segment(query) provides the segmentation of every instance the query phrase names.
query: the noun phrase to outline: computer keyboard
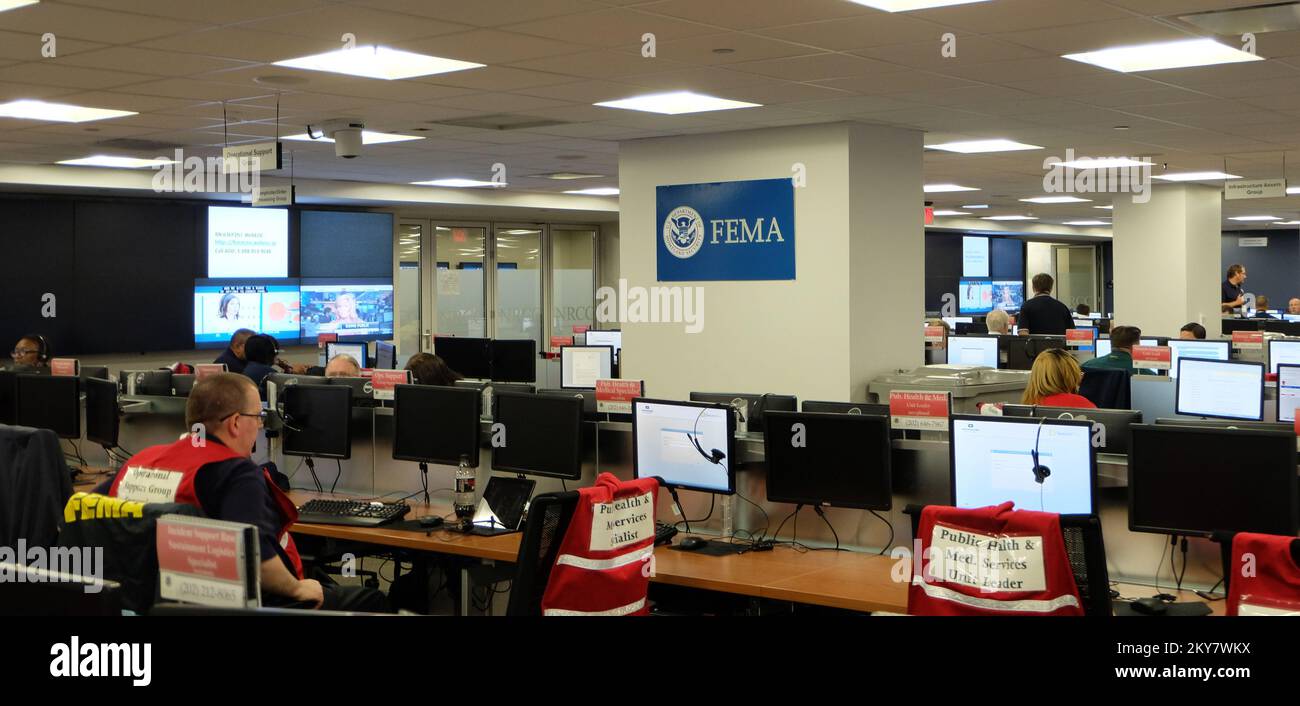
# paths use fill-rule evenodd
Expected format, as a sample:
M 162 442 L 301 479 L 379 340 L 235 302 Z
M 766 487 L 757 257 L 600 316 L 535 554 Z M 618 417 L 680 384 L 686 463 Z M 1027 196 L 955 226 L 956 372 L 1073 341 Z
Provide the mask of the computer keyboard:
M 396 504 L 375 503 L 352 500 L 334 500 L 314 499 L 299 507 L 299 522 L 305 523 L 371 527 L 383 525 L 404 517 L 410 510 L 410 506 L 404 503 Z

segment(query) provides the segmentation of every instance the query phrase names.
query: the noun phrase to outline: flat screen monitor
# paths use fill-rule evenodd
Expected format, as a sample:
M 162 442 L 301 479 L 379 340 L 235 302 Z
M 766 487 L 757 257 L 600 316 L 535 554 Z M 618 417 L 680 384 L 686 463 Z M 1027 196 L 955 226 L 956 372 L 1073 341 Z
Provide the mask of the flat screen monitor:
M 8 370 L 0 370 L 0 424 L 11 425 L 16 424 L 17 392 L 17 380 L 18 374 Z
M 1175 412 L 1180 415 L 1259 421 L 1263 419 L 1263 395 L 1264 367 L 1262 363 L 1246 362 L 1233 362 L 1184 358 L 1180 360 L 1176 384 Z
M 566 389 L 571 388 L 595 388 L 597 379 L 611 379 L 613 375 L 613 348 L 609 346 L 562 346 L 560 350 L 561 356 L 561 387 Z
M 1006 404 L 1003 408 L 1003 416 L 1084 420 L 1094 423 L 1093 432 L 1094 445 L 1099 452 L 1114 454 L 1127 454 L 1129 447 L 1131 425 L 1143 423 L 1143 411 L 1087 408 L 1089 409 L 1038 406 L 1032 405 Z
M 1013 313 L 1019 311 L 1023 304 L 1024 298 L 1024 282 L 1016 280 L 994 280 L 993 285 L 993 297 L 992 304 L 993 308 Z
M 17 425 L 52 430 L 61 438 L 77 439 L 81 438 L 81 416 L 79 378 L 44 375 L 17 375 Z
M 746 423 L 748 432 L 765 432 L 765 413 L 769 410 L 794 411 L 798 409 L 797 396 L 780 394 L 696 392 L 691 392 L 689 396 L 691 401 L 719 404 L 745 410 L 742 418 Z
M 991 280 L 979 278 L 961 278 L 959 282 L 958 309 L 959 314 L 984 314 L 990 312 L 993 308 L 993 284 Z
M 1006 368 L 1014 370 L 1031 370 L 1034 361 L 1039 354 L 1050 348 L 1067 349 L 1067 344 L 1064 336 L 1047 335 L 1006 335 L 1000 337 L 1001 343 L 1005 348 L 1007 356 Z
M 882 511 L 889 510 L 892 504 L 890 418 L 886 416 L 773 411 L 768 413 L 765 452 L 767 464 L 767 498 L 769 502 L 831 506 Z
M 1096 475 L 1091 423 L 1086 421 L 955 415 L 950 420 L 950 449 L 952 501 L 955 507 L 978 508 L 1013 501 L 1017 509 L 1072 515 L 1093 515 L 1095 510 Z M 1036 450 L 1040 464 L 1049 468 L 1050 472 L 1040 484 L 1035 478 L 1033 454 Z
M 327 362 L 332 360 L 339 355 L 347 355 L 356 360 L 361 368 L 367 368 L 369 363 L 368 358 L 368 347 L 366 343 L 352 343 L 330 342 L 326 344 L 326 358 Z
M 1296 410 L 1300 403 L 1300 365 L 1283 364 L 1278 366 L 1278 375 L 1277 386 L 1278 390 L 1277 407 L 1277 418 L 1279 422 L 1294 422 L 1296 417 Z
M 236 278 L 257 277 L 282 278 L 288 276 L 289 213 L 286 209 L 210 206 L 207 212 L 207 246 L 208 276 L 212 278 Z
M 482 395 L 475 389 L 420 385 L 399 385 L 394 388 L 394 431 L 392 455 L 394 459 L 457 466 L 463 456 L 472 468 L 479 466 L 479 442 Z
M 516 339 L 514 340 L 492 340 L 490 344 L 491 366 L 491 379 L 495 381 L 532 383 L 536 381 L 537 359 L 537 342 L 532 339 Z
M 711 404 L 637 398 L 633 403 L 634 476 L 638 478 L 658 476 L 666 486 L 713 493 L 732 494 L 735 490 L 735 415 L 726 406 Z
M 1171 351 L 1171 358 L 1170 377 L 1176 377 L 1178 370 L 1178 361 L 1183 358 L 1196 359 L 1226 361 L 1230 360 L 1230 342 L 1225 340 L 1188 340 L 1171 338 L 1166 342 Z
M 613 347 L 614 363 L 615 367 L 619 364 L 621 351 L 621 330 L 588 330 L 586 334 L 585 344 L 595 346 L 609 346 Z
M 1096 349 L 1095 353 L 1096 357 L 1102 357 L 1108 355 L 1112 352 L 1112 346 L 1110 338 L 1099 338 L 1095 344 Z
M 1170 534 L 1207 536 L 1217 532 L 1253 532 L 1295 537 L 1298 529 L 1296 455 L 1295 433 L 1246 429 L 1188 427 L 1172 425 L 1134 425 L 1128 465 L 1129 528 L 1134 531 Z
M 503 444 L 492 449 L 492 470 L 572 480 L 580 480 L 582 471 L 582 400 L 578 398 L 502 392 L 494 397 L 494 423 L 504 425 Z
M 374 367 L 379 369 L 390 370 L 396 369 L 396 345 L 390 342 L 377 341 L 375 347 L 375 363 Z
M 297 280 L 233 280 L 197 279 L 194 288 L 194 341 L 196 348 L 221 348 L 228 345 L 234 332 L 239 329 L 247 329 L 272 335 L 283 344 L 296 344 L 300 335 L 300 288 Z
M 1300 322 L 1300 314 L 1291 314 L 1287 313 L 1282 315 L 1283 319 L 1288 322 Z
M 974 316 L 960 316 L 958 317 L 941 317 L 941 320 L 948 324 L 949 328 L 952 330 L 956 330 L 958 324 L 974 324 Z
M 288 386 L 279 392 L 278 399 L 283 405 L 284 422 L 282 451 L 286 455 L 346 459 L 351 457 L 351 419 L 352 389 L 345 386 L 297 384 Z
M 1269 372 L 1277 374 L 1279 364 L 1300 364 L 1300 340 L 1268 340 Z
M 113 381 L 97 379 L 85 379 L 83 383 L 86 395 L 85 405 L 86 439 L 110 449 L 119 443 L 119 426 L 118 387 Z
M 889 417 L 890 413 L 888 404 L 842 402 L 826 401 L 816 401 L 804 400 L 800 407 L 803 412 L 818 413 L 830 413 L 864 415 L 877 415 Z
M 948 364 L 960 365 L 983 366 L 991 368 L 997 368 L 999 363 L 998 344 L 998 336 L 956 336 L 947 338 L 946 351 Z
M 964 277 L 989 278 L 989 238 L 979 236 L 963 236 L 962 242 L 963 246 L 963 260 L 962 273 Z
M 310 342 L 315 341 L 320 333 L 336 333 L 340 339 L 357 338 L 372 339 L 392 336 L 394 329 L 394 310 L 393 287 L 391 279 L 301 279 L 301 339 Z
M 442 359 L 447 366 L 460 375 L 466 378 L 487 380 L 491 378 L 490 339 L 447 336 L 434 336 L 434 353 Z

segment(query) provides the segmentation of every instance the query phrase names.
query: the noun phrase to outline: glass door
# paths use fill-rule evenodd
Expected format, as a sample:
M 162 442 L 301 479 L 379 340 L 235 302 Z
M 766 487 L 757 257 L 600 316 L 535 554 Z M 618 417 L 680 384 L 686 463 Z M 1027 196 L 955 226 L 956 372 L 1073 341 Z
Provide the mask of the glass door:
M 429 225 L 427 221 L 402 219 L 398 221 L 395 248 L 396 267 L 395 286 L 397 307 L 395 336 L 399 359 L 405 359 L 418 352 L 429 349 L 431 343 L 428 339 L 432 324 L 426 320 L 429 310 L 429 288 L 424 286 L 422 274 L 426 270 L 422 262 Z
M 1057 278 L 1057 298 L 1068 305 L 1073 312 L 1080 304 L 1086 304 L 1093 312 L 1100 311 L 1097 284 L 1096 250 L 1095 246 L 1072 245 L 1070 246 L 1057 246 L 1055 250 Z
M 550 309 L 552 313 L 551 335 L 570 336 L 575 326 L 595 327 L 595 273 L 597 229 L 591 226 L 567 226 L 557 225 L 550 228 Z
M 435 319 L 432 327 L 436 335 L 450 335 L 470 337 L 488 337 L 490 330 L 486 315 L 486 299 L 487 225 L 470 225 L 436 224 L 434 229 L 435 239 Z
M 543 319 L 542 264 L 543 225 L 506 225 L 498 224 L 494 226 L 495 286 L 491 290 L 494 296 L 491 309 L 494 321 L 494 339 L 531 339 L 537 342 L 539 350 L 543 350 L 543 339 L 545 323 Z

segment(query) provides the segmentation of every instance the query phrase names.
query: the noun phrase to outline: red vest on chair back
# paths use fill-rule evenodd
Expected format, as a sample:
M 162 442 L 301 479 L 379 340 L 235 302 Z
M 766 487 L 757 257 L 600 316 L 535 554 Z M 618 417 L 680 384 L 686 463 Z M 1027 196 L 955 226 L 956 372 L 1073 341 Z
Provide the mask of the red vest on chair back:
M 1292 553 L 1292 544 L 1300 540 L 1292 537 L 1247 533 L 1237 533 L 1233 540 L 1231 574 L 1226 612 L 1228 616 L 1245 615 L 1270 615 L 1282 613 L 1300 616 L 1300 569 Z
M 974 509 L 933 506 L 924 507 L 919 524 L 920 555 L 915 558 L 908 602 L 909 615 L 1084 615 L 1082 605 L 1063 541 L 1058 514 L 1014 510 L 1011 501 L 1000 505 Z
M 580 498 L 560 547 L 542 599 L 543 616 L 599 616 L 644 615 L 648 613 L 646 601 L 655 536 L 655 512 L 658 483 L 653 477 L 623 483 L 609 473 L 600 473 L 594 486 L 580 489 Z
M 192 443 L 190 434 L 173 443 L 151 447 L 133 456 L 124 464 L 111 485 L 109 495 L 146 503 L 183 503 L 203 509 L 195 491 L 194 482 L 199 469 L 208 464 L 241 458 L 237 453 L 220 443 L 207 443 L 197 447 Z M 301 560 L 289 530 L 298 517 L 296 506 L 275 484 L 269 474 L 263 470 L 268 489 L 279 511 L 281 522 L 277 538 L 291 560 L 293 570 L 300 580 L 303 576 Z

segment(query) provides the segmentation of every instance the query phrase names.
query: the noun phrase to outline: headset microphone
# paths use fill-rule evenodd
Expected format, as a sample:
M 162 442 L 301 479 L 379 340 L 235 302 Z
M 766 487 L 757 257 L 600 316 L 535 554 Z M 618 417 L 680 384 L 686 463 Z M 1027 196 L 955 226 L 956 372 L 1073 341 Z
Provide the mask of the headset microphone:
M 1043 484 L 1046 478 L 1050 477 L 1051 473 L 1050 468 L 1039 463 L 1039 442 L 1041 438 L 1041 429 L 1047 418 L 1042 416 L 1036 433 L 1035 446 L 1031 453 L 1033 464 L 1032 472 L 1036 483 Z

